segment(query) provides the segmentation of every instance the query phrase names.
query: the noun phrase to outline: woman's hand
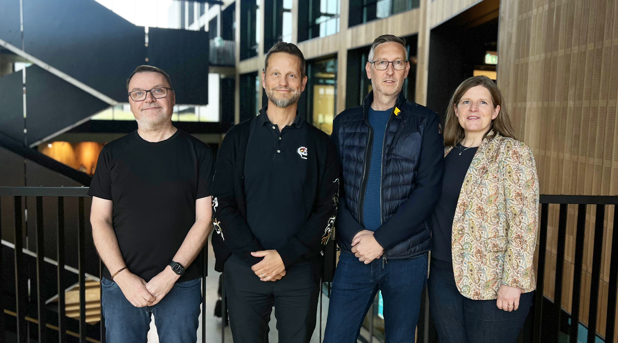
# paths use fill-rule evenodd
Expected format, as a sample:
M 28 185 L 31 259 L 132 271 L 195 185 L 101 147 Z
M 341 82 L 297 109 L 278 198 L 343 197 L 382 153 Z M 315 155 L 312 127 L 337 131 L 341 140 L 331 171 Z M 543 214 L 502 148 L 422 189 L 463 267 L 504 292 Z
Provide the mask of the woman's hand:
M 516 287 L 512 287 L 505 285 L 503 285 L 499 288 L 498 293 L 497 301 L 496 303 L 498 308 L 505 311 L 511 312 L 518 309 L 519 305 L 520 296 L 522 292 L 520 288 Z

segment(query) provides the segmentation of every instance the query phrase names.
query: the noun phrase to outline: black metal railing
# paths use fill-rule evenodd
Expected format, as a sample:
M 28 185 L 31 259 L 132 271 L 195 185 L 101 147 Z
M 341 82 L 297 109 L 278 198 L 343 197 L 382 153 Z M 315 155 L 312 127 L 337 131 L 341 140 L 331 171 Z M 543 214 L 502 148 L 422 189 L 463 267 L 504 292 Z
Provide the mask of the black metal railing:
M 86 215 L 85 200 L 89 198 L 85 187 L 0 187 L 0 237 L 11 236 L 13 241 L 2 244 L 2 248 L 13 245 L 15 285 L 12 291 L 6 291 L 7 285 L 3 285 L 4 289 L 0 294 L 0 336 L 0 342 L 5 342 L 13 332 L 20 343 L 38 339 L 38 342 L 47 342 L 50 336 L 57 334 L 59 339 L 49 339 L 53 341 L 67 342 L 68 336 L 76 337 L 81 342 L 105 342 L 105 331 L 103 314 L 98 325 L 91 325 L 86 323 L 86 276 L 100 280 L 103 263 L 98 259 L 97 278 L 86 273 L 86 262 L 99 258 L 94 248 L 86 250 L 87 246 L 93 247 L 91 239 L 86 233 L 87 220 Z M 45 275 L 45 270 L 49 271 L 49 260 L 46 261 L 45 240 L 45 233 L 55 229 L 55 260 L 57 277 L 56 281 L 58 306 L 56 316 L 46 305 L 47 297 L 45 291 L 49 292 L 49 275 Z M 79 289 L 79 319 L 76 324 L 72 319 L 66 320 L 66 307 L 65 289 L 69 284 L 64 276 L 67 268 L 77 273 Z M 66 265 L 67 230 L 75 229 L 77 237 L 76 255 L 77 269 Z M 8 232 L 4 232 L 2 214 L 9 211 L 1 205 L 7 198 L 12 200 L 14 217 L 12 235 Z M 57 202 L 56 228 L 50 226 L 44 215 L 44 202 Z M 205 304 L 203 305 L 201 321 L 202 342 L 206 342 Z M 203 276 L 207 276 L 208 254 L 206 243 L 201 255 L 203 259 Z M 4 264 L 3 255 L 0 250 L 0 277 L 10 276 L 11 271 L 1 269 Z M 68 198 L 77 198 L 77 209 L 67 208 L 64 201 Z M 75 227 L 68 227 L 65 212 L 76 216 Z M 29 211 L 27 198 L 35 198 L 34 212 L 35 216 L 28 216 Z M 24 245 L 25 238 L 36 243 L 36 251 L 31 251 Z M 34 237 L 28 236 L 28 221 L 34 219 Z M 35 273 L 30 272 L 32 267 L 27 263 L 27 259 L 35 258 Z M 202 281 L 203 292 L 206 293 L 206 277 Z M 14 318 L 14 324 L 7 322 L 7 318 Z
M 618 228 L 618 213 L 614 213 L 613 226 L 605 222 L 605 215 L 611 209 L 617 210 L 618 196 L 580 196 L 558 195 L 540 195 L 540 216 L 537 281 L 534 304 L 517 342 L 551 343 L 564 342 L 564 336 L 568 336 L 568 343 L 578 343 L 578 332 L 581 327 L 587 328 L 587 343 L 595 343 L 598 337 L 607 343 L 614 342 L 615 329 L 618 271 L 618 234 L 612 234 L 611 244 L 607 242 L 606 247 L 611 257 L 609 269 L 607 311 L 602 318 L 607 325 L 603 336 L 595 330 L 599 321 L 598 312 L 604 237 L 609 237 L 608 232 Z M 562 308 L 565 256 L 567 249 L 568 205 L 577 206 L 576 231 L 575 235 L 573 284 L 571 297 L 572 303 L 570 314 Z M 417 330 L 417 342 L 426 343 L 438 343 L 437 335 L 430 313 L 430 305 L 427 300 L 427 294 L 425 290 L 422 295 L 420 315 Z M 587 294 L 582 294 L 582 284 L 587 214 L 591 218 L 594 209 L 594 236 L 593 245 L 587 249 L 592 249 L 592 264 L 590 290 Z M 557 228 L 556 266 L 552 301 L 547 296 L 550 285 L 545 285 L 547 250 L 553 247 L 548 246 L 548 229 L 550 226 Z M 378 311 L 374 309 L 377 305 L 377 298 L 368 315 L 370 317 L 368 330 L 370 338 L 361 340 L 371 342 L 384 342 L 384 335 L 375 335 L 374 325 Z M 582 298 L 588 299 L 590 305 L 587 325 L 580 321 L 580 302 Z M 550 206 L 558 206 L 558 223 L 550 222 Z
M 599 298 L 600 290 L 604 237 L 609 237 L 608 232 L 615 231 L 618 226 L 618 217 L 615 212 L 618 201 L 618 196 L 582 196 L 542 195 L 540 200 L 541 204 L 541 213 L 539 237 L 537 288 L 534 309 L 534 317 L 533 342 L 558 342 L 559 335 L 568 335 L 569 343 L 577 343 L 580 326 L 587 327 L 587 343 L 595 343 L 598 336 L 608 343 L 614 341 L 618 271 L 618 234 L 612 234 L 611 244 L 606 244 L 607 251 L 611 257 L 609 268 L 607 311 L 604 313 L 606 326 L 603 336 L 597 332 Z M 562 308 L 565 257 L 567 240 L 568 206 L 577 206 L 577 215 L 575 239 L 573 284 L 571 298 L 572 302 L 570 314 Z M 556 264 L 553 301 L 548 301 L 546 296 L 539 296 L 547 293 L 544 281 L 546 272 L 545 267 L 547 258 L 550 205 L 559 206 L 557 230 Z M 587 217 L 592 217 L 591 213 L 594 208 L 594 238 L 592 248 L 592 261 L 591 280 L 589 294 L 582 294 L 582 281 Z M 580 301 L 583 296 L 589 300 L 588 324 L 584 325 L 580 320 Z M 605 223 L 605 215 L 612 207 L 615 213 L 613 223 Z M 565 326 L 569 318 L 571 323 Z
M 4 279 L 4 291 L 0 293 L 0 309 L 4 310 L 4 315 L 0 315 L 0 342 L 5 341 L 9 332 L 14 332 L 19 343 L 35 338 L 40 342 L 47 342 L 47 337 L 56 333 L 60 342 L 67 342 L 68 336 L 78 337 L 80 342 L 105 342 L 104 319 L 102 315 L 98 327 L 86 324 L 86 262 L 97 256 L 88 235 L 86 214 L 87 188 L 5 187 L 0 187 L 0 237 L 12 237 L 13 242 L 2 244 L 3 249 L 13 244 L 13 271 L 1 269 L 11 261 L 2 261 L 8 254 L 0 254 L 0 274 Z M 576 343 L 580 327 L 588 328 L 587 342 L 592 343 L 600 337 L 606 342 L 614 342 L 618 277 L 618 234 L 607 234 L 618 226 L 618 216 L 614 215 L 613 223 L 605 222 L 606 213 L 617 210 L 618 196 L 580 196 L 542 195 L 540 199 L 540 218 L 537 279 L 535 302 L 520 336 L 520 342 L 558 342 L 560 336 L 569 336 L 569 343 Z M 65 250 L 68 246 L 66 234 L 76 233 L 76 274 L 79 286 L 80 312 L 78 321 L 66 318 L 64 290 L 69 283 L 62 276 L 67 268 Z M 574 226 L 573 281 L 570 313 L 562 307 L 563 283 L 572 281 L 565 277 L 565 257 L 567 253 L 567 231 L 570 226 Z M 57 315 L 46 306 L 45 270 L 50 268 L 45 259 L 46 254 L 55 256 L 57 278 L 58 300 Z M 423 292 L 417 338 L 417 342 L 430 343 L 437 342 L 434 326 L 430 318 L 426 292 Z M 605 256 L 610 256 L 607 311 L 598 315 L 603 249 L 605 243 Z M 548 228 L 556 228 L 557 233 L 555 277 L 549 285 L 545 283 L 549 258 L 547 251 L 555 248 L 548 246 Z M 582 295 L 582 280 L 585 254 L 592 255 L 591 282 L 589 292 Z M 45 203 L 55 203 L 57 212 L 54 226 L 44 216 Z M 590 306 L 586 324 L 580 322 L 580 299 L 588 299 Z M 585 243 L 587 221 L 594 221 L 593 244 L 586 248 Z M 45 234 L 55 230 L 55 252 L 45 251 L 46 243 Z M 202 342 L 206 342 L 206 304 L 202 304 Z M 207 275 L 208 244 L 203 249 L 203 276 Z M 595 330 L 600 319 L 607 324 L 602 335 Z M 370 330 L 369 342 L 382 342 L 384 337 L 378 337 Z M 14 288 L 7 293 L 7 281 L 14 274 Z M 75 208 L 66 205 L 70 198 L 78 198 Z M 376 320 L 377 310 L 370 310 L 371 324 Z M 35 243 L 36 251 L 28 251 L 27 242 Z M 329 283 L 322 286 L 324 296 L 328 297 Z M 12 233 L 2 226 L 8 222 L 12 223 Z M 202 278 L 203 293 L 206 293 L 206 278 Z M 100 278 L 102 265 L 99 260 L 97 272 Z M 3 218 L 10 210 L 12 206 L 12 218 Z M 553 283 L 553 299 L 547 296 Z M 320 310 L 318 323 L 322 324 L 322 311 Z M 604 237 L 613 237 L 610 242 L 604 242 Z M 557 216 L 549 215 L 557 209 Z M 35 201 L 26 201 L 29 197 Z

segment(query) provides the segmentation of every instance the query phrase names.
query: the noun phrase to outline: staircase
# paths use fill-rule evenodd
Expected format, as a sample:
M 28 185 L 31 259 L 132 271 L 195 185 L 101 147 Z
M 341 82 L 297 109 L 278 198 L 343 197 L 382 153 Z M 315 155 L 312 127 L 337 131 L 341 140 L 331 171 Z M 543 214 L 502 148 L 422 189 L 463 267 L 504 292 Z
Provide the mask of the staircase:
M 85 306 L 86 310 L 86 322 L 89 324 L 95 324 L 99 322 L 101 317 L 101 293 L 100 282 L 96 281 L 86 281 L 86 287 L 85 292 L 86 298 L 86 302 Z M 65 292 L 66 296 L 65 300 L 66 304 L 65 309 L 67 317 L 79 320 L 80 318 L 80 313 L 79 284 Z

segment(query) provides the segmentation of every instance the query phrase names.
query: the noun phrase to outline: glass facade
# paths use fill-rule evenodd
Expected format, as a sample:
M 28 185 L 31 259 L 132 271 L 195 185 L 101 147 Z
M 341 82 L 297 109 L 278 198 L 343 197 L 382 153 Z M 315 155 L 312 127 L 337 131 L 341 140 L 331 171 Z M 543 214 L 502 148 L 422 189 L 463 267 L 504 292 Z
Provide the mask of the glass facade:
M 336 86 L 337 64 L 337 57 L 323 59 L 309 62 L 307 70 L 308 80 L 308 84 L 306 89 L 307 95 L 307 120 L 315 126 L 328 134 L 331 134 L 334 117 L 336 113 Z
M 280 41 L 291 42 L 292 36 L 292 12 L 291 14 L 293 0 L 265 0 L 264 7 L 265 12 L 264 35 L 264 51 L 265 53 L 275 44 Z
M 371 21 L 373 20 L 386 18 L 392 15 L 417 8 L 420 6 L 420 0 L 350 0 L 349 23 L 349 27 L 353 26 Z
M 260 38 L 260 0 L 241 0 L 240 4 L 241 8 L 240 58 L 241 60 L 257 56 L 259 48 Z
M 298 40 L 299 42 L 314 38 L 328 36 L 339 32 L 340 22 L 340 0 L 312 0 L 299 3 L 299 21 Z

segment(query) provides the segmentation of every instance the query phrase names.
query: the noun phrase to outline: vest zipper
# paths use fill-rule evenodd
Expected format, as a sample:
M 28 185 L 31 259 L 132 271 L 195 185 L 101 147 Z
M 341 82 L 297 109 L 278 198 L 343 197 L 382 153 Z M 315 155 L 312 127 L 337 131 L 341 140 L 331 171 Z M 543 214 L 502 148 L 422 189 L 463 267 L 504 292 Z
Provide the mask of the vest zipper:
M 372 153 L 373 128 L 368 124 L 369 132 L 367 143 L 367 148 L 365 152 L 365 157 L 364 161 L 360 192 L 359 197 L 359 211 L 358 209 L 359 217 L 359 224 L 364 225 L 363 213 L 363 209 L 365 193 L 367 182 L 366 176 L 367 174 L 367 170 L 370 166 L 367 162 Z
M 385 149 L 386 137 L 390 123 L 391 123 L 394 110 L 394 109 L 398 107 L 395 106 L 387 122 L 385 129 L 383 140 L 382 150 L 381 157 L 381 165 L 380 186 L 380 212 L 381 226 L 383 223 L 383 215 L 382 203 L 383 175 L 383 171 L 384 155 Z

